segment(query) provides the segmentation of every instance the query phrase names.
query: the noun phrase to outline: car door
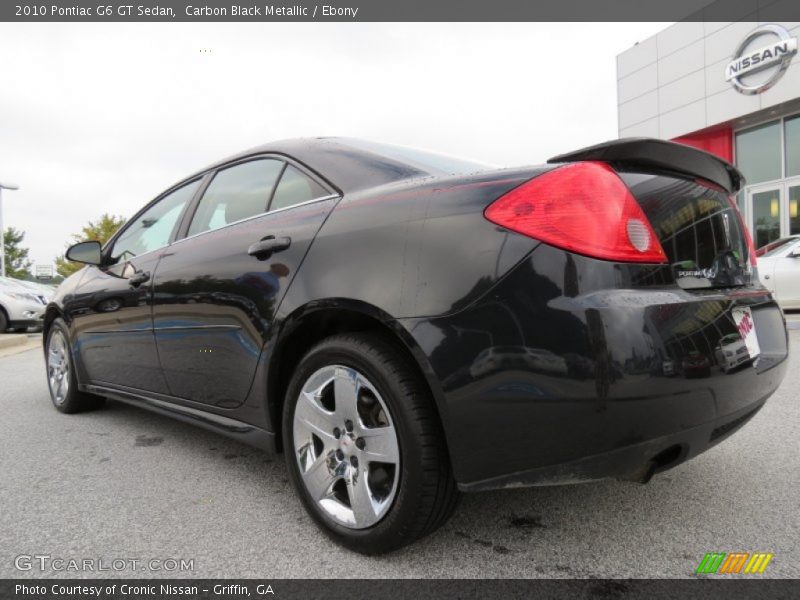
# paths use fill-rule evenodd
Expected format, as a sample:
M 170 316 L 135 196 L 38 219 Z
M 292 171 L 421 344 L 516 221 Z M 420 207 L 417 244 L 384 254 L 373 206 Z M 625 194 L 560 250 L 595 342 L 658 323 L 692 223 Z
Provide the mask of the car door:
M 269 335 L 272 319 L 279 303 L 297 271 L 315 235 L 338 198 L 323 182 L 299 165 L 274 157 L 257 157 L 218 169 L 195 204 L 196 208 L 184 226 L 186 237 L 173 244 L 164 254 L 156 272 L 153 316 L 156 343 L 163 371 L 171 394 L 179 398 L 232 409 L 243 403 L 251 386 L 262 349 Z
M 795 242 L 778 257 L 772 258 L 773 266 L 773 272 L 774 288 L 779 301 L 782 306 L 791 308 L 800 307 L 800 242 Z
M 199 186 L 199 179 L 169 192 L 152 203 L 127 223 L 104 250 L 104 266 L 89 266 L 73 296 L 66 306 L 72 321 L 81 363 L 87 380 L 97 384 L 110 384 L 163 393 L 168 391 L 158 360 L 152 325 L 152 276 L 156 269 L 161 253 L 176 232 L 182 216 Z

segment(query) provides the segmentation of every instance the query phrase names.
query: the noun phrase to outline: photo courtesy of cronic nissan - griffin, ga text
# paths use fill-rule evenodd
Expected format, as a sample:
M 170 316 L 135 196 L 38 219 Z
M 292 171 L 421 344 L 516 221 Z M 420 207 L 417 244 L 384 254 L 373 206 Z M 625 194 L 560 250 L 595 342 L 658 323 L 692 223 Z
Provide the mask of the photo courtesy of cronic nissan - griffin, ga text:
M 43 317 L 47 376 L 54 406 L 64 414 L 102 407 L 105 397 L 131 403 L 285 455 L 291 480 L 308 512 L 326 533 L 349 549 L 372 554 L 390 551 L 434 531 L 451 516 L 461 492 L 532 485 L 553 485 L 609 478 L 642 482 L 703 452 L 738 430 L 760 410 L 786 374 L 788 343 L 784 316 L 767 288 L 760 285 L 752 242 L 731 199 L 744 184 L 739 170 L 716 156 L 684 145 L 648 138 L 621 139 L 555 157 L 542 166 L 502 169 L 409 149 L 344 138 L 278 141 L 227 159 L 185 178 L 149 203 L 103 246 L 92 240 L 69 247 L 67 257 L 87 265 L 62 284 Z

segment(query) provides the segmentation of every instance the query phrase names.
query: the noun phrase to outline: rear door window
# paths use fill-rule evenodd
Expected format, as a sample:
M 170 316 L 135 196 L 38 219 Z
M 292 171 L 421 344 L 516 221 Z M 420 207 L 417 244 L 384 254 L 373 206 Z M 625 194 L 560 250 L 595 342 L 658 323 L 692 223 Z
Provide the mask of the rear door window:
M 288 207 L 297 204 L 329 195 L 328 191 L 312 179 L 291 165 L 287 165 L 285 170 L 279 182 L 270 206 L 270 210 L 275 210 Z
M 218 228 L 266 212 L 276 183 L 285 163 L 275 159 L 257 159 L 223 169 L 216 173 L 199 203 L 187 235 L 193 235 Z

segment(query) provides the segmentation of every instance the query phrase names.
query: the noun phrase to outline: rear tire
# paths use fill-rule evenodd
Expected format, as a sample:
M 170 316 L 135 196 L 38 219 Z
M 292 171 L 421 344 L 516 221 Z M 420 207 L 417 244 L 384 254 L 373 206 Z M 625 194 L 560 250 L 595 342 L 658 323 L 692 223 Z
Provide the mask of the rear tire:
M 101 408 L 105 403 L 105 398 L 78 391 L 78 383 L 72 356 L 68 330 L 63 320 L 58 317 L 52 324 L 48 333 L 45 350 L 46 370 L 51 399 L 56 409 L 63 413 L 69 414 Z
M 0 335 L 6 332 L 8 328 L 8 318 L 3 308 L 0 308 Z
M 301 360 L 289 384 L 283 410 L 283 438 L 287 464 L 292 482 L 307 511 L 328 536 L 341 545 L 364 554 L 381 554 L 397 549 L 434 531 L 448 519 L 456 506 L 459 495 L 452 472 L 440 422 L 429 390 L 404 353 L 381 336 L 370 333 L 333 335 L 313 347 Z

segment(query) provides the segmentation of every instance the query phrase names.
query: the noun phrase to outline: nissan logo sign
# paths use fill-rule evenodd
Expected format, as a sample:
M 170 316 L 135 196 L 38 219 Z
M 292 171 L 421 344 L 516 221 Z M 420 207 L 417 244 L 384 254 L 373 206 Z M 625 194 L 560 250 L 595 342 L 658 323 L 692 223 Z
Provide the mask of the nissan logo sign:
M 746 36 L 736 49 L 734 57 L 726 66 L 725 77 L 741 93 L 751 95 L 766 91 L 778 81 L 788 67 L 793 57 L 797 52 L 797 38 L 791 36 L 785 28 L 775 24 L 767 24 L 759 27 Z

